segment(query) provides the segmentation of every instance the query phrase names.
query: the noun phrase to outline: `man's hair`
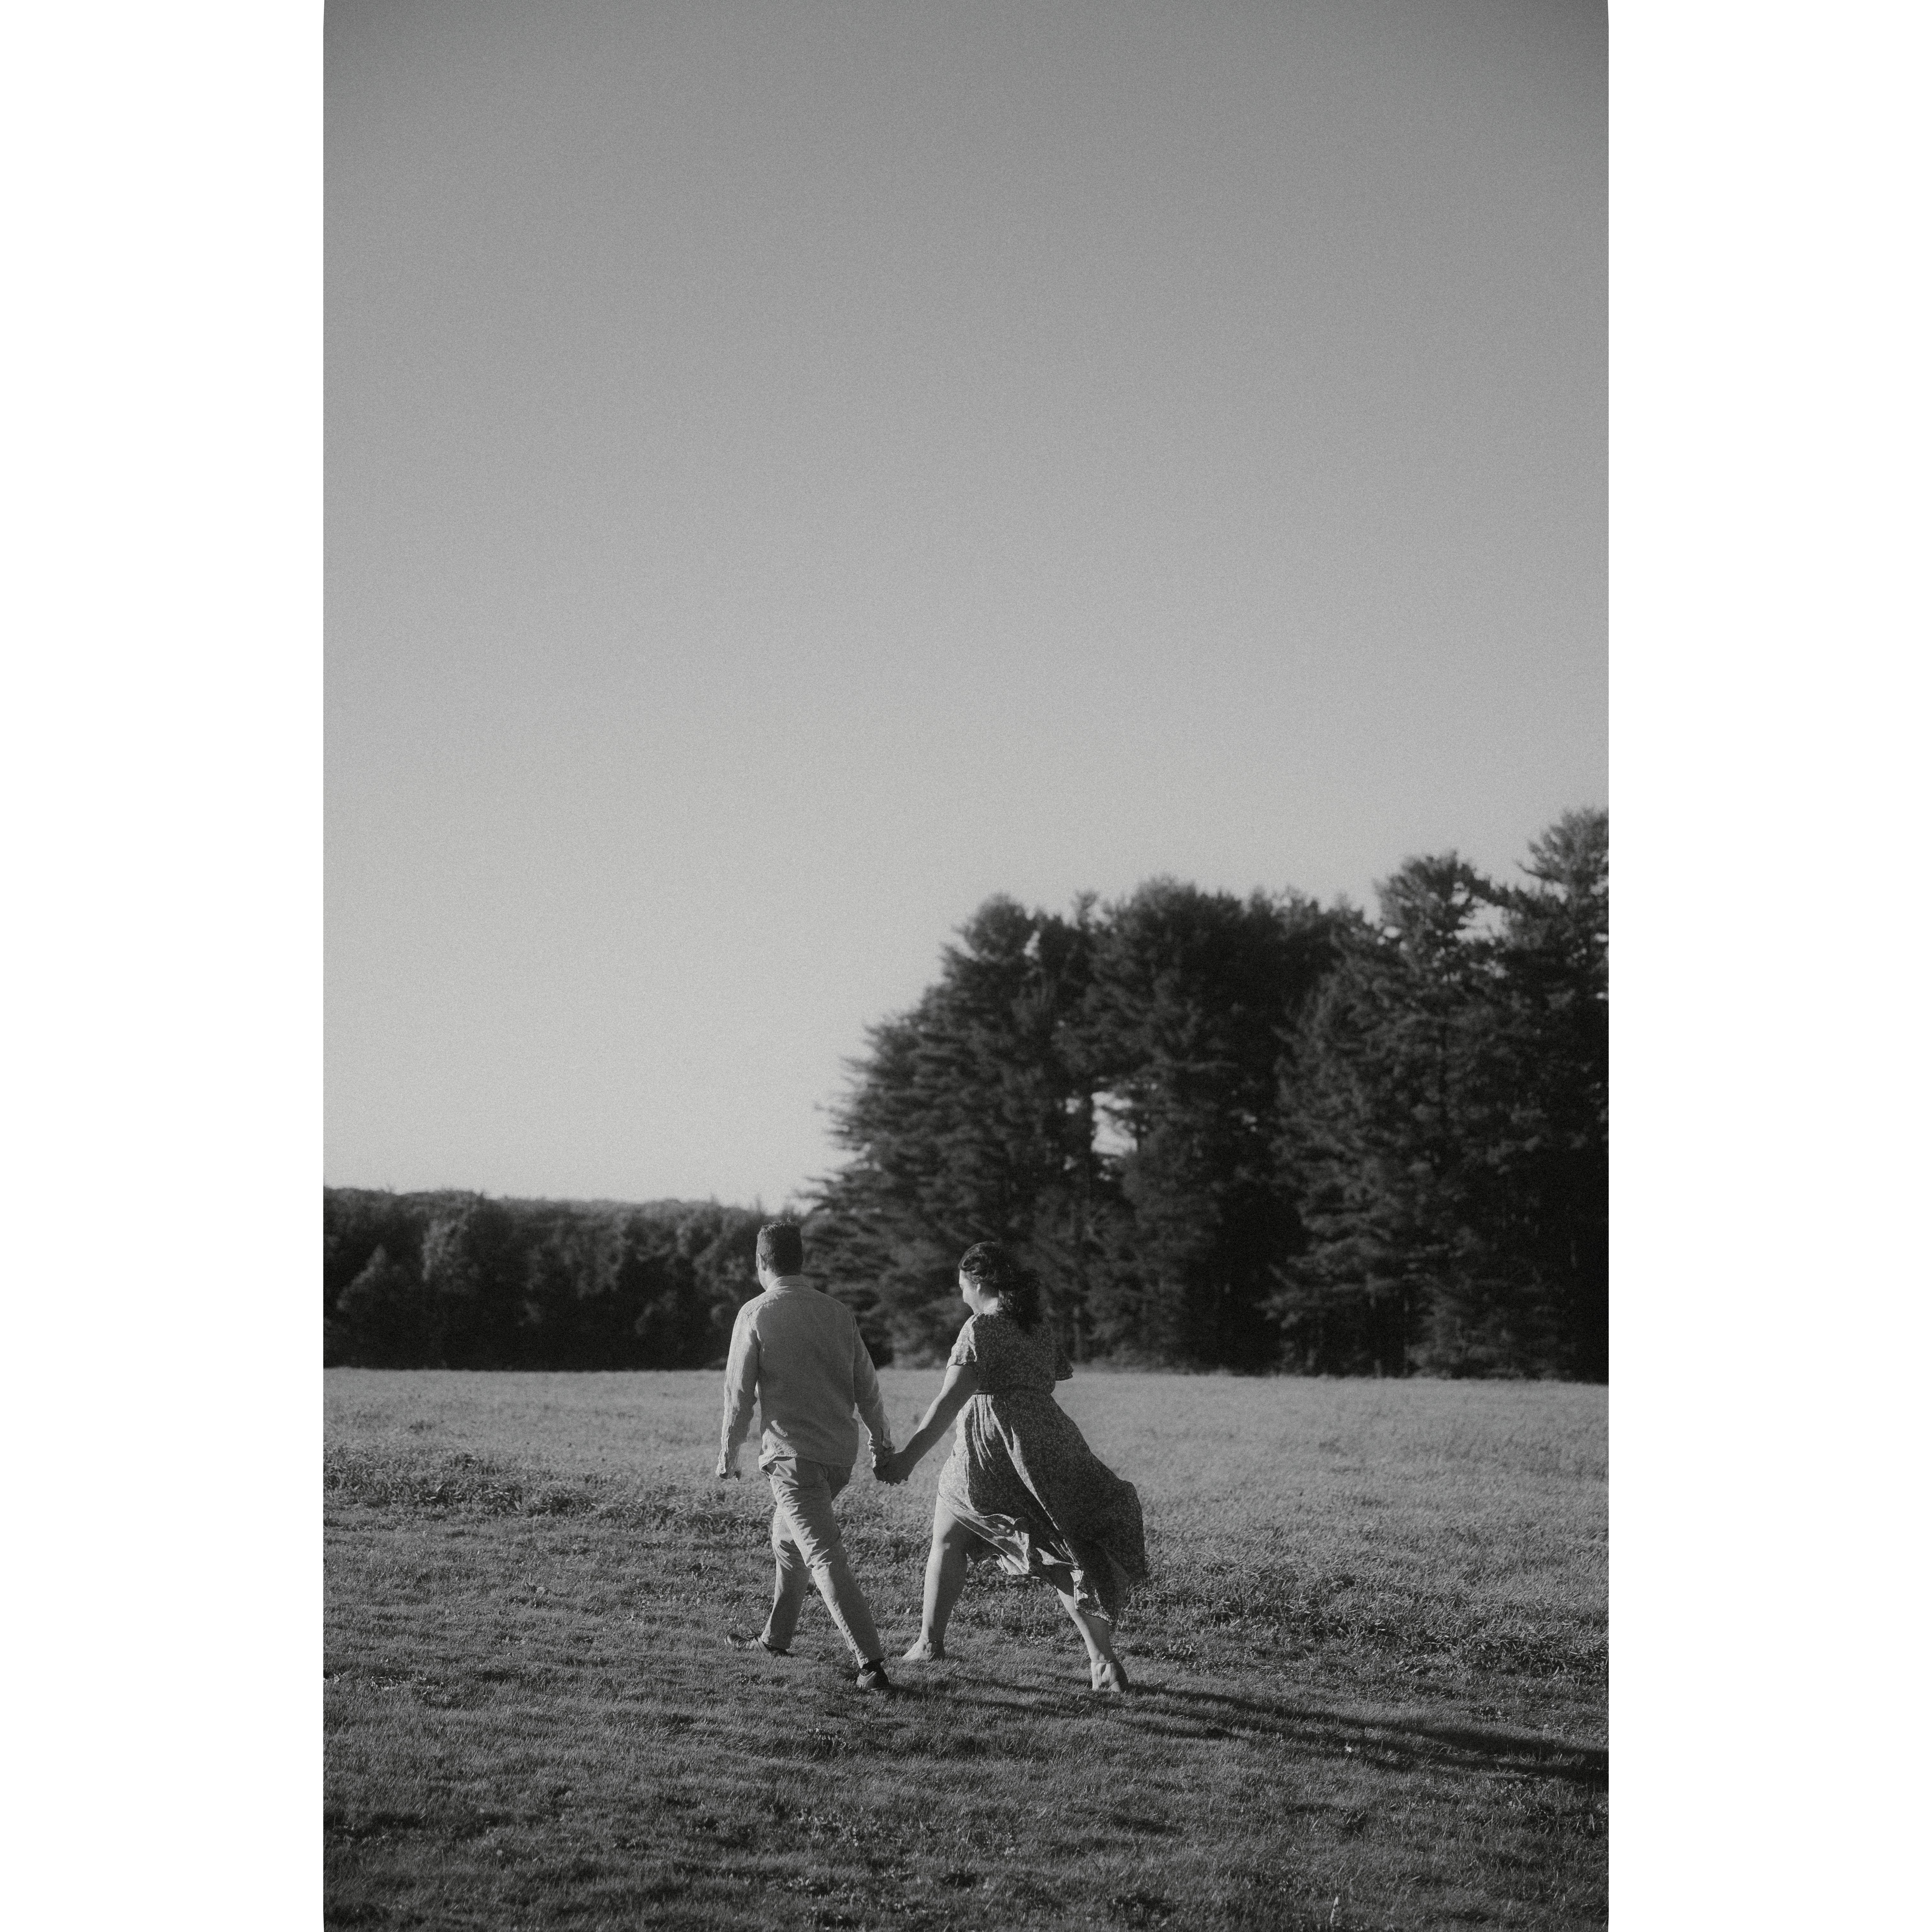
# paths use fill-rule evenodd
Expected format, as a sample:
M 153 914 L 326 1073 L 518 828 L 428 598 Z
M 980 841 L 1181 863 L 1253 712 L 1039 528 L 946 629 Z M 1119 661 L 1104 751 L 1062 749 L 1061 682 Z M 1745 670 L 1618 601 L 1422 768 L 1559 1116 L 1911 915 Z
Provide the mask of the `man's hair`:
M 793 1224 L 775 1222 L 762 1226 L 757 1238 L 757 1258 L 775 1274 L 782 1276 L 796 1274 L 802 1270 L 804 1258 L 803 1243 L 800 1229 Z

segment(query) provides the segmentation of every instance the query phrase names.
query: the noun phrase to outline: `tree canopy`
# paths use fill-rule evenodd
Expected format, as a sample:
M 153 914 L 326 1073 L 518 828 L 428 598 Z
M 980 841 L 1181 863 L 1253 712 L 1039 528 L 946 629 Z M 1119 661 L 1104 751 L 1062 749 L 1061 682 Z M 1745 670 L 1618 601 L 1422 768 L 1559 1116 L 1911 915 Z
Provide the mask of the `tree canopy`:
M 952 1278 L 959 1252 L 980 1238 L 1006 1241 L 1036 1270 L 1051 1317 L 1073 1353 L 1205 1368 L 1602 1376 L 1607 1372 L 1607 815 L 1572 812 L 1533 842 L 1520 884 L 1492 881 L 1453 853 L 1408 860 L 1378 889 L 1379 918 L 1288 895 L 1239 898 L 1160 878 L 1111 906 L 1083 897 L 1066 918 L 994 898 L 964 925 L 917 1005 L 873 1028 L 836 1121 L 849 1162 L 820 1186 L 814 1217 L 836 1280 L 877 1297 L 869 1316 L 882 1346 L 914 1360 L 939 1353 L 959 1322 Z
M 814 1188 L 806 1222 L 808 1272 L 852 1306 L 875 1359 L 920 1363 L 943 1356 L 963 1318 L 954 1286 L 958 1257 L 976 1240 L 1002 1240 L 1037 1273 L 1048 1317 L 1075 1358 L 1258 1372 L 1607 1376 L 1608 820 L 1601 810 L 1570 812 L 1532 841 L 1517 880 L 1494 881 L 1453 853 L 1410 859 L 1378 886 L 1378 916 L 1287 893 L 1240 897 L 1160 878 L 1113 904 L 1083 895 L 1064 916 L 992 898 L 962 924 L 918 1002 L 872 1028 L 833 1117 L 846 1164 Z M 681 1367 L 722 1358 L 736 1307 L 752 1292 L 756 1210 L 710 1203 L 574 1204 L 325 1190 L 325 1358 L 398 1366 Z

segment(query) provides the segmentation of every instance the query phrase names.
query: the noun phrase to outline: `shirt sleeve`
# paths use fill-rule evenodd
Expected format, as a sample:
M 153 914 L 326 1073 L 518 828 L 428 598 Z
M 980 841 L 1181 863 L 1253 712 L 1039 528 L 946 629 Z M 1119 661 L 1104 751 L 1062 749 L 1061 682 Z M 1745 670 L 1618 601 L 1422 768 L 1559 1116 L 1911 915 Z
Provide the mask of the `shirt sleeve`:
M 1054 1376 L 1056 1382 L 1071 1378 L 1073 1372 L 1072 1365 L 1063 1347 L 1056 1341 L 1054 1351 Z
M 724 1378 L 723 1418 L 721 1429 L 721 1465 L 730 1467 L 748 1432 L 755 1399 L 760 1352 L 756 1330 L 746 1311 L 741 1311 L 734 1324 Z
M 875 1455 L 890 1455 L 894 1449 L 874 1367 L 854 1320 L 851 1324 L 854 1352 L 853 1378 L 856 1406 L 861 1419 L 869 1435 Z
M 974 1331 L 975 1318 L 969 1318 L 962 1329 L 948 1359 L 949 1365 L 963 1365 L 977 1363 L 978 1358 Z

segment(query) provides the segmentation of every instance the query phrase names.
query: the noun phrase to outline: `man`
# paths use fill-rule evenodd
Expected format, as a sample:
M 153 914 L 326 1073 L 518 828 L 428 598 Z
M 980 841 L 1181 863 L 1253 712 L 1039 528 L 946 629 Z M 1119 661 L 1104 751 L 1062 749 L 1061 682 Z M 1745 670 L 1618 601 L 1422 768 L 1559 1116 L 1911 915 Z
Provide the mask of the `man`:
M 832 1501 L 848 1481 L 858 1446 L 855 1405 L 871 1438 L 874 1468 L 893 1454 L 876 1375 L 850 1310 L 805 1281 L 802 1234 L 795 1226 L 772 1222 L 759 1231 L 756 1270 L 763 1292 L 738 1312 L 726 1369 L 718 1478 L 736 1479 L 738 1451 L 748 1432 L 754 1398 L 764 1418 L 761 1466 L 775 1496 L 771 1538 L 777 1564 L 773 1606 L 758 1644 L 774 1654 L 787 1655 L 805 1598 L 808 1570 L 860 1666 L 857 1684 L 863 1690 L 890 1690 L 878 1636 L 865 1598 L 848 1566 Z

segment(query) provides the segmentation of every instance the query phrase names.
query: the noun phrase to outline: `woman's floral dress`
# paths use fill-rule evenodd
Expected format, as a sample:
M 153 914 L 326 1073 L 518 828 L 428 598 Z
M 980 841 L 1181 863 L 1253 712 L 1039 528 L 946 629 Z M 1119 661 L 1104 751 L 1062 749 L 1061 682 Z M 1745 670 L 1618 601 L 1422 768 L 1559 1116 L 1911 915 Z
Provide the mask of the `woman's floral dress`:
M 973 1557 L 994 1557 L 1010 1574 L 1038 1576 L 1087 1609 L 1116 1616 L 1131 1588 L 1148 1577 L 1142 1509 L 1136 1489 L 1101 1463 L 1053 1397 L 1054 1384 L 1072 1373 L 1064 1354 L 1042 1327 L 1029 1334 L 1002 1312 L 973 1316 L 962 1330 L 949 1361 L 977 1365 L 976 1392 L 958 1414 L 952 1452 L 939 1478 L 939 1504 L 975 1532 L 981 1546 L 968 1549 Z

